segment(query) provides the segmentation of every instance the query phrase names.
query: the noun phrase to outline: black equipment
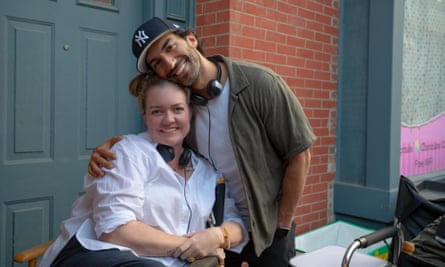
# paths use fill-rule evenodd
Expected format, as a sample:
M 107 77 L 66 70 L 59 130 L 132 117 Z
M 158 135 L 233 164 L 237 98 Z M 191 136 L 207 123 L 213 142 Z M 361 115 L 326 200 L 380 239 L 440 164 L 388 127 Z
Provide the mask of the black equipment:
M 158 144 L 157 147 L 156 147 L 161 156 L 166 162 L 170 162 L 175 156 L 174 149 L 170 146 L 162 144 Z M 184 150 L 179 159 L 179 165 L 182 167 L 186 167 L 189 162 L 190 162 L 191 158 L 191 152 L 189 148 L 185 146 L 184 145 Z
M 433 246 L 434 242 L 434 235 L 431 236 L 430 240 L 424 242 L 425 248 L 419 250 L 429 253 L 422 253 L 430 257 L 422 257 L 415 253 L 409 252 L 408 254 L 403 248 L 406 241 L 412 241 L 439 217 L 445 215 L 445 178 L 441 176 L 424 179 L 418 179 L 402 176 L 400 178 L 395 214 L 394 224 L 364 236 L 355 239 L 348 247 L 343 257 L 342 263 L 341 267 L 347 267 L 355 250 L 361 248 L 365 248 L 380 241 L 391 238 L 391 244 L 389 248 L 389 257 L 388 261 L 394 266 L 408 267 L 441 266 L 433 263 L 444 256 L 443 249 L 437 250 L 441 253 L 434 254 Z
M 213 59 L 209 58 L 210 61 L 214 63 L 217 69 L 217 72 L 216 79 L 210 80 L 207 86 L 207 94 L 212 98 L 214 98 L 222 94 L 223 89 L 223 85 L 221 84 L 221 80 L 222 72 L 221 67 L 219 63 Z M 191 98 L 190 100 L 192 104 L 202 106 L 206 105 L 208 101 L 206 98 L 201 95 L 194 93 L 191 94 Z
M 215 226 L 219 226 L 222 224 L 224 217 L 224 208 L 225 188 L 225 179 L 224 177 L 220 177 L 218 181 L 218 183 L 215 190 L 215 203 L 213 209 L 213 213 L 215 221 Z

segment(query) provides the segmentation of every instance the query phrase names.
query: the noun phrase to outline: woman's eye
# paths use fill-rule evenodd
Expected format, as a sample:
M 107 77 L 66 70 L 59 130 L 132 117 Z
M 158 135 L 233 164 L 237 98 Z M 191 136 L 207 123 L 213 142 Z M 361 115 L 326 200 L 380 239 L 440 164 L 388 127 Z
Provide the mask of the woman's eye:
M 175 110 L 176 113 L 182 113 L 185 109 L 182 107 L 177 107 Z
M 153 115 L 159 115 L 163 113 L 159 110 L 152 110 L 151 113 Z

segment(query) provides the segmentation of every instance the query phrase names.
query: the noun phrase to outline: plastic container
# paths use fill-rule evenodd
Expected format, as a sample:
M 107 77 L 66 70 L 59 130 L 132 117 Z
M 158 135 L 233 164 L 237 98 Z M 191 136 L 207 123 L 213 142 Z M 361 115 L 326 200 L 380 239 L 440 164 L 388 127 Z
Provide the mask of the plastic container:
M 351 223 L 339 220 L 321 227 L 296 236 L 295 239 L 295 247 L 297 252 L 304 253 L 310 252 L 323 247 L 334 245 L 346 248 L 357 238 L 375 231 L 376 230 L 355 225 Z M 357 252 L 370 255 L 387 260 L 388 256 L 388 246 L 382 241 L 366 248 L 357 250 Z

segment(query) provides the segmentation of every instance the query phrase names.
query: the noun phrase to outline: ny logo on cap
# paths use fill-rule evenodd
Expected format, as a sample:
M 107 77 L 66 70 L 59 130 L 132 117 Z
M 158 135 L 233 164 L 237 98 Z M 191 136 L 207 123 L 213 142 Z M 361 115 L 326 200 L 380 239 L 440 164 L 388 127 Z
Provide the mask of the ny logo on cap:
M 148 37 L 143 30 L 139 30 L 137 35 L 135 35 L 135 42 L 139 45 L 137 46 L 142 47 L 145 43 L 146 41 L 144 40 L 149 39 L 149 35 Z

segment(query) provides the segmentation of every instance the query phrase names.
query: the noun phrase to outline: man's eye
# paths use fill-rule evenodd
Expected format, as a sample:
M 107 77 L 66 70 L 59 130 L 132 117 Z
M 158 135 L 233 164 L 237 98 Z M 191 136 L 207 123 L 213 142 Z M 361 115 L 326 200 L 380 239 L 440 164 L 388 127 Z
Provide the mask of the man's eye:
M 169 51 L 175 48 L 176 46 L 176 44 L 172 43 L 174 44 L 169 44 L 167 47 L 167 51 Z

